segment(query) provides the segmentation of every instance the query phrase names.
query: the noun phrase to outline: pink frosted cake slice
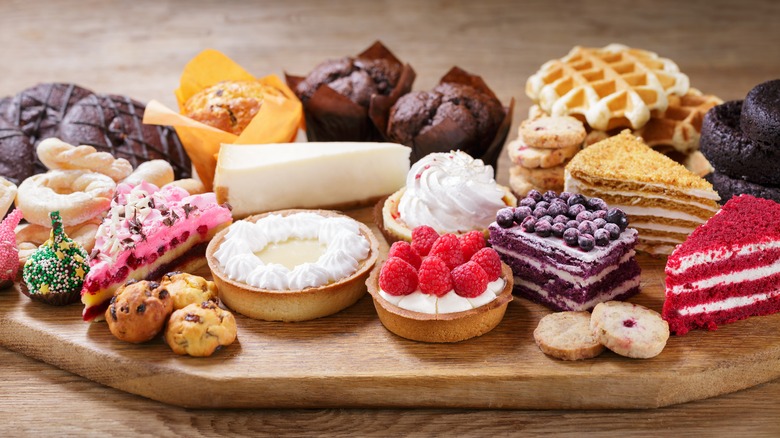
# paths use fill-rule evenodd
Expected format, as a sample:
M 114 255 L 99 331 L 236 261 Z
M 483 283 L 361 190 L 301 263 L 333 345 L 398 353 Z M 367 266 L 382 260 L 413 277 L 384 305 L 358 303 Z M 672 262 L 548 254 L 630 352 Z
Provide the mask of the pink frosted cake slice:
M 95 246 L 90 258 L 90 271 L 85 280 L 81 295 L 84 304 L 83 319 L 89 321 L 102 316 L 115 290 L 129 280 L 155 279 L 194 259 L 204 256 L 207 244 L 216 233 L 232 222 L 230 209 L 217 203 L 214 193 L 191 195 L 179 187 L 167 187 L 162 189 L 145 182 L 133 187 L 127 184 L 119 184 L 107 216 L 98 229 Z

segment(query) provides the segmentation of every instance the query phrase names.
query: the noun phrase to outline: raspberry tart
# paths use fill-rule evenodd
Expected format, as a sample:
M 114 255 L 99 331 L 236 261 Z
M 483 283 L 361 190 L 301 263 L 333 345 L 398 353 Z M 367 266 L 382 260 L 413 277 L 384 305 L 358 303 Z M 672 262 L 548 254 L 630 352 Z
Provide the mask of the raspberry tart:
M 485 334 L 500 324 L 512 296 L 513 277 L 510 268 L 501 262 L 499 256 L 493 249 L 485 248 L 485 240 L 481 231 L 472 231 L 459 237 L 454 234 L 439 235 L 432 227 L 421 226 L 412 230 L 412 242 L 398 241 L 391 246 L 387 260 L 381 268 L 375 268 L 367 282 L 368 287 L 381 322 L 390 331 L 401 337 L 421 342 L 442 343 L 458 342 Z
M 160 189 L 152 184 L 144 182 L 134 186 L 127 184 L 118 185 L 110 210 L 98 229 L 94 248 L 90 258 L 90 270 L 84 282 L 80 300 L 84 303 L 83 320 L 90 321 L 104 313 L 116 289 L 130 280 L 156 280 L 168 272 L 178 270 L 193 270 L 197 263 L 201 263 L 208 241 L 218 232 L 232 222 L 231 212 L 228 207 L 217 204 L 214 193 L 191 195 L 182 188 L 171 186 Z
M 367 226 L 337 212 L 322 210 L 284 210 L 252 216 L 235 223 L 215 236 L 207 249 L 207 259 L 224 305 L 246 316 L 257 319 L 289 322 L 309 320 L 333 314 L 357 302 L 366 292 L 365 281 L 377 260 L 379 244 L 376 238 Z

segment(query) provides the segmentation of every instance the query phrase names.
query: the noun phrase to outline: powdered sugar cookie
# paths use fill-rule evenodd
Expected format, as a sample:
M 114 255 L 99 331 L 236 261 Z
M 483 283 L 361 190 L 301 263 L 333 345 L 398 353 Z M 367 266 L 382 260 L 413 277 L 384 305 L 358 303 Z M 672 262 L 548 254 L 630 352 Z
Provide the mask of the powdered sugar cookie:
M 568 311 L 550 314 L 542 318 L 534 332 L 534 338 L 541 351 L 550 356 L 564 360 L 576 360 L 592 358 L 597 356 L 603 352 L 605 348 L 595 337 L 590 330 L 591 314 L 586 311 L 574 312 Z
M 535 189 L 541 192 L 546 191 L 541 188 L 535 186 L 528 181 L 527 177 L 520 173 L 521 171 L 513 169 L 518 166 L 513 166 L 510 170 L 509 185 L 510 189 L 516 196 L 521 197 L 525 197 L 529 191 Z
M 522 177 L 534 186 L 549 190 L 562 191 L 564 184 L 564 171 L 565 165 L 563 164 L 557 166 L 546 168 L 529 169 L 519 166 L 515 166 L 510 169 L 510 180 L 514 174 Z
M 524 141 L 528 145 L 535 148 L 548 149 L 568 148 L 576 145 L 580 145 L 585 139 L 586 133 L 583 123 L 573 117 L 565 116 L 556 117 L 550 116 L 548 117 L 541 117 L 531 120 L 527 120 L 521 123 L 520 128 L 520 136 Z
M 670 334 L 668 323 L 662 319 L 660 314 L 643 306 L 625 302 L 613 301 L 608 301 L 595 306 L 591 315 L 590 328 L 594 336 L 605 346 L 616 353 L 625 356 L 635 358 L 651 358 L 659 355 L 665 346 Z
M 576 144 L 568 147 L 557 149 L 544 149 L 534 148 L 527 145 L 522 140 L 518 139 L 509 143 L 508 148 L 510 158 L 514 164 L 527 168 L 550 168 L 561 164 L 575 155 L 580 149 L 580 145 Z

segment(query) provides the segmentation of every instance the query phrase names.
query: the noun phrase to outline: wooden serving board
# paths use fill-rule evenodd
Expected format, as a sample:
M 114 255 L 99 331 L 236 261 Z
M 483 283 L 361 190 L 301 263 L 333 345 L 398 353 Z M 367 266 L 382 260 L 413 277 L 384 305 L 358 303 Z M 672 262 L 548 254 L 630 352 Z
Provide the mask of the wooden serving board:
M 352 307 L 330 317 L 303 323 L 279 323 L 256 321 L 238 315 L 238 341 L 208 358 L 181 357 L 173 354 L 160 338 L 138 346 L 114 339 L 104 323 L 87 324 L 80 320 L 81 305 L 56 308 L 33 302 L 13 289 L 0 292 L 0 345 L 109 386 L 163 402 L 186 407 L 210 408 L 283 407 L 307 408 L 338 407 L 441 407 L 537 409 L 652 408 L 716 396 L 762 383 L 780 376 L 780 315 L 754 318 L 728 325 L 714 332 L 694 331 L 682 337 L 672 337 L 659 357 L 647 360 L 627 359 L 608 351 L 594 359 L 568 363 L 544 356 L 534 344 L 532 333 L 540 318 L 550 311 L 518 297 L 511 303 L 501 324 L 487 335 L 456 344 L 423 344 L 402 339 L 388 332 L 379 322 L 369 294 Z M 642 257 L 642 293 L 631 300 L 660 311 L 663 301 L 663 260 Z M 371 208 L 348 212 L 358 219 L 371 224 Z

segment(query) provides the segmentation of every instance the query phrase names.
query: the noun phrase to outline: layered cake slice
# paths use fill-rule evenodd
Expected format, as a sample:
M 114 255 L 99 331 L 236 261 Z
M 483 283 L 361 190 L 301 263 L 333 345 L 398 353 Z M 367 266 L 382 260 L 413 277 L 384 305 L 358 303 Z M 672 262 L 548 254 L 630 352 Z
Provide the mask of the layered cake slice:
M 160 188 L 145 182 L 138 185 L 119 184 L 108 214 L 98 229 L 94 248 L 90 258 L 90 270 L 84 281 L 81 297 L 84 304 L 83 319 L 89 321 L 104 313 L 115 290 L 129 280 L 156 279 L 175 268 L 204 256 L 208 242 L 216 233 L 232 222 L 230 209 L 217 203 L 214 193 L 192 195 L 178 187 Z
M 637 230 L 628 227 L 628 217 L 619 209 L 609 208 L 603 200 L 565 192 L 559 195 L 551 191 L 541 194 L 533 189 L 517 208 L 504 208 L 497 213 L 495 222 L 489 226 L 491 244 L 514 273 L 514 293 L 558 311 L 578 311 L 590 309 L 600 302 L 626 299 L 640 291 L 640 268 L 635 259 L 635 246 L 637 242 Z
M 653 254 L 670 254 L 676 245 L 682 243 L 695 228 L 702 224 L 718 210 L 717 202 L 720 198 L 709 183 L 666 156 L 653 150 L 627 130 L 617 135 L 590 146 L 575 156 L 565 168 L 565 191 L 601 198 L 612 206 L 622 210 L 631 217 L 632 226 L 640 233 L 637 249 Z
M 669 323 L 671 331 L 681 335 L 695 328 L 715 329 L 719 326 L 752 316 L 771 314 L 780 311 L 780 204 L 748 195 L 740 195 L 729 200 L 717 214 L 693 232 L 686 242 L 676 248 L 667 261 L 666 270 L 666 295 L 662 315 Z

